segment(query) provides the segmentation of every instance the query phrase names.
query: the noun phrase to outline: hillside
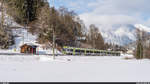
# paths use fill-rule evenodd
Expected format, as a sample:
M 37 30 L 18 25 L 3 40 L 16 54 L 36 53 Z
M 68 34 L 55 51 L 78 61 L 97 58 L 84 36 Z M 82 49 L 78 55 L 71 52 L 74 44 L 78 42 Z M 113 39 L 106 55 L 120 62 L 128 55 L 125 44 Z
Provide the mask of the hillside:
M 16 22 L 14 21 L 13 17 L 12 17 L 5 13 L 4 21 L 4 25 L 6 25 L 6 28 L 9 29 L 12 34 L 14 40 L 14 44 L 12 46 L 7 43 L 6 45 L 8 45 L 9 49 L 5 50 L 7 49 L 3 50 L 0 50 L 1 53 L 20 53 L 20 46 L 27 43 L 28 45 L 28 43 L 30 44 L 34 44 L 38 46 L 38 53 L 41 54 L 52 54 L 52 50 L 51 48 L 46 50 L 45 51 L 42 47 L 44 46 L 40 44 L 38 44 L 36 40 L 37 40 L 37 35 L 35 35 L 37 34 L 33 35 L 29 32 L 22 26 Z M 56 53 L 61 53 L 57 50 L 55 50 Z M 1 13 L 0 11 L 0 15 L 1 17 Z M 16 51 L 13 50 L 17 49 L 16 50 Z M 1 40 L 3 39 L 2 37 Z

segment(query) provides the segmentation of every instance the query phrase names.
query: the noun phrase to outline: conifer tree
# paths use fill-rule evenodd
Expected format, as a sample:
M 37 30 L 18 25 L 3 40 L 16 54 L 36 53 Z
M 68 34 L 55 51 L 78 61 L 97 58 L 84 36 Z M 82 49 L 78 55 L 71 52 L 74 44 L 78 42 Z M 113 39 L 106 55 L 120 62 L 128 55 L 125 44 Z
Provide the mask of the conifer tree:
M 16 15 L 13 14 L 14 17 L 15 15 L 15 20 L 18 22 L 23 24 L 24 23 L 28 21 L 30 22 L 34 21 L 37 17 L 37 13 L 39 8 L 43 6 L 44 4 L 49 3 L 44 0 L 5 0 L 5 2 L 9 8 L 13 10 L 15 14 L 18 14 Z
M 143 46 L 141 42 L 138 42 L 136 52 L 136 58 L 139 59 L 143 59 Z
M 144 54 L 143 51 L 143 40 L 144 40 L 143 36 L 143 32 L 141 30 L 137 29 L 136 31 L 137 45 L 135 53 L 135 58 L 139 59 L 143 59 L 144 58 L 143 55 Z

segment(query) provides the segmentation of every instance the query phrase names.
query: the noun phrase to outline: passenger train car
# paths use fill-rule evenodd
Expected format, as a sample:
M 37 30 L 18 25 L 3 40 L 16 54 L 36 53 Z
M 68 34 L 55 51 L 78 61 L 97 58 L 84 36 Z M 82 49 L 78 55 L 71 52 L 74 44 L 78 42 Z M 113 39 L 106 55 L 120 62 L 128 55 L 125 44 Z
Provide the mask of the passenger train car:
M 67 55 L 81 55 L 90 56 L 88 55 L 93 56 L 120 56 L 121 53 L 118 51 L 113 51 L 101 50 L 93 49 L 79 48 L 65 46 L 63 48 L 63 53 Z

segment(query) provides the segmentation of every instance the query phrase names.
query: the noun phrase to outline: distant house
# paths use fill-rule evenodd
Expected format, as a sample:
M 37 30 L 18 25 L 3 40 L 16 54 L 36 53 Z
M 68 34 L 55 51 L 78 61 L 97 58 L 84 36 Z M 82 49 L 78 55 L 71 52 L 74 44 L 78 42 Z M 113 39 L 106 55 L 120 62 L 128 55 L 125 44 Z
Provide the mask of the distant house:
M 79 41 L 86 40 L 86 37 L 77 37 L 78 42 Z
M 128 49 L 126 53 L 129 54 L 134 54 L 134 50 Z
M 36 50 L 37 46 L 32 44 L 25 44 L 20 47 L 21 49 L 21 53 L 32 54 L 36 54 L 37 51 Z

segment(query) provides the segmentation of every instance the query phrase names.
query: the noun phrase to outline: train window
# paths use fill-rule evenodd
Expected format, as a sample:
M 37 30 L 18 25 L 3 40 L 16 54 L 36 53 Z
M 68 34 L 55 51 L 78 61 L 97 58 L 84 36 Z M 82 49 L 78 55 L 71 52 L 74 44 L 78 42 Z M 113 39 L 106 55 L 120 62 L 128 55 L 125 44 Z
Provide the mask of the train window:
M 80 52 L 80 50 L 75 50 L 75 52 Z
M 93 51 L 90 51 L 90 53 L 93 53 Z
M 99 53 L 99 51 L 94 51 L 94 53 Z
M 66 51 L 72 51 L 73 53 L 73 49 L 69 49 Z
M 88 53 L 90 53 L 90 51 L 85 51 Z
M 84 53 L 86 51 L 82 50 L 80 52 Z
M 100 51 L 97 51 L 97 53 L 100 53 Z
M 63 48 L 63 51 L 66 51 L 68 49 Z

